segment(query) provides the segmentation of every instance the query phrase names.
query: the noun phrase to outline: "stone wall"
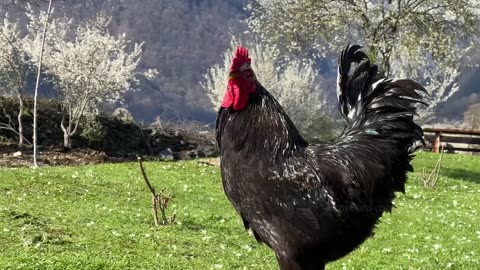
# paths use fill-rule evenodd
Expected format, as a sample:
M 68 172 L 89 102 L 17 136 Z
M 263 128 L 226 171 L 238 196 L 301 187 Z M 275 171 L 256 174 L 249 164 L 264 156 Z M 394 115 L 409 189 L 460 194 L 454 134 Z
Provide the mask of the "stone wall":
M 156 156 L 167 159 L 185 159 L 216 156 L 218 151 L 214 139 L 214 130 L 198 125 L 191 125 L 179 127 L 174 126 L 169 129 L 164 129 L 153 126 L 142 126 L 134 122 L 105 115 L 85 118 L 76 134 L 72 138 L 72 148 L 89 148 L 103 152 L 111 156 L 122 156 L 126 157 L 138 155 Z M 62 117 L 61 104 L 54 100 L 39 100 L 38 120 L 39 146 L 45 148 L 63 147 L 63 132 L 60 127 Z M 9 114 L 14 124 L 17 125 L 18 103 L 16 99 L 0 97 L 0 123 L 8 123 Z M 33 114 L 31 109 L 33 105 L 33 100 L 28 97 L 25 101 L 25 112 L 23 117 L 25 137 L 31 141 L 32 135 Z M 19 139 L 15 134 L 7 130 L 0 130 L 0 136 L 15 142 Z

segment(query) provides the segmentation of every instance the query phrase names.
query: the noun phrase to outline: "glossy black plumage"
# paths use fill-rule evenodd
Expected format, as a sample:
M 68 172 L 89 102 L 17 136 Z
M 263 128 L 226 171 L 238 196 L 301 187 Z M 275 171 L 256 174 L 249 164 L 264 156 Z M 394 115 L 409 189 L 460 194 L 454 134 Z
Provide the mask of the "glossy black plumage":
M 384 79 L 376 81 L 377 67 L 371 64 L 366 55 L 356 45 L 347 47 L 342 53 L 339 60 L 338 92 L 340 109 L 346 120 L 346 128 L 334 143 L 317 145 L 310 144 L 304 139 L 274 97 L 257 82 L 257 92 L 251 95 L 247 107 L 239 112 L 229 108 L 220 108 L 217 120 L 217 140 L 221 155 L 221 171 L 225 193 L 242 218 L 246 227 L 252 230 L 257 240 L 266 244 L 275 251 L 280 269 L 297 270 L 323 269 L 326 263 L 344 256 L 353 250 L 371 235 L 375 225 L 383 212 L 391 210 L 395 191 L 404 191 L 406 172 L 412 170 L 410 163 L 412 153 L 423 144 L 423 133 L 421 127 L 414 123 L 415 104 L 421 102 L 421 97 L 416 91 L 424 91 L 423 87 L 410 80 L 396 80 Z

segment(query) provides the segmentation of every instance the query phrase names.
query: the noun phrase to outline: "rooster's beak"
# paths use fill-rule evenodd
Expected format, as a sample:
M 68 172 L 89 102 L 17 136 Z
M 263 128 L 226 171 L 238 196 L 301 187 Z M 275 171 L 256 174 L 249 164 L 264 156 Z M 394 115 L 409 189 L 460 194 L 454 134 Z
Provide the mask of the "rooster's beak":
M 230 72 L 229 75 L 229 80 L 232 80 L 237 78 L 241 75 L 237 72 Z

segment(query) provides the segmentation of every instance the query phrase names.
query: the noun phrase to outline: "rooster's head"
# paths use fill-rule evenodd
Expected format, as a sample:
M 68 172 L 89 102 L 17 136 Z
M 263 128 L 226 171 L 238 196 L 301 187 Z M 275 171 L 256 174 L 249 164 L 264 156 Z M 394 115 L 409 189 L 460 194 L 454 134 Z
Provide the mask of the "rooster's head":
M 251 60 L 248 55 L 248 50 L 240 45 L 236 51 L 231 65 L 227 89 L 221 106 L 224 108 L 228 108 L 232 106 L 234 110 L 241 110 L 245 108 L 248 103 L 250 93 L 255 93 L 256 89 L 256 77 L 250 65 L 251 64 Z

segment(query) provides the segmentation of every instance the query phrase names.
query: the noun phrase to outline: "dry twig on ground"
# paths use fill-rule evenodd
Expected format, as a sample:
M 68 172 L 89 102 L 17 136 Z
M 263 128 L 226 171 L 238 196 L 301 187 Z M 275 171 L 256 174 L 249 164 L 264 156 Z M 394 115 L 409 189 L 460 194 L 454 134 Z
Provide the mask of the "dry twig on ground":
M 155 189 L 151 184 L 147 176 L 143 166 L 141 157 L 138 157 L 138 161 L 142 175 L 149 190 L 152 196 L 152 209 L 155 225 L 155 226 L 159 226 L 160 224 L 158 216 L 158 211 L 159 209 L 162 217 L 161 225 L 166 225 L 175 222 L 176 217 L 175 213 L 173 216 L 169 217 L 166 216 L 166 211 L 170 202 L 174 198 L 174 194 L 170 192 L 168 193 L 165 192 L 165 188 L 160 191 L 158 194 Z
M 425 176 L 425 170 L 423 167 L 422 174 L 422 178 L 424 185 L 424 187 L 430 188 L 434 188 L 435 187 L 437 182 L 438 182 L 440 170 L 441 168 L 444 151 L 444 146 L 442 146 L 441 151 L 440 157 L 435 166 L 429 175 L 427 179 Z

